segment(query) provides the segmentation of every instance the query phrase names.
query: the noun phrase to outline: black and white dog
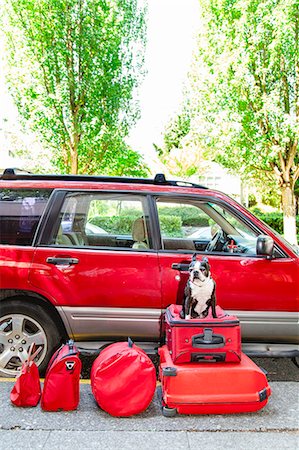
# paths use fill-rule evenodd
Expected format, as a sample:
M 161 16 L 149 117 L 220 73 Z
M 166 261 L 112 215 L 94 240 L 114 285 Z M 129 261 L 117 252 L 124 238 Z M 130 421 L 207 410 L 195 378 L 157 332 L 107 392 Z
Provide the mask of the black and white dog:
M 184 292 L 184 301 L 182 310 L 180 314 L 181 318 L 189 319 L 198 317 L 203 318 L 208 315 L 209 307 L 211 307 L 213 319 L 217 317 L 216 312 L 216 302 L 215 289 L 216 285 L 214 280 L 211 278 L 210 267 L 207 257 L 204 257 L 201 262 L 196 259 L 196 254 L 194 254 L 189 268 L 189 277 Z

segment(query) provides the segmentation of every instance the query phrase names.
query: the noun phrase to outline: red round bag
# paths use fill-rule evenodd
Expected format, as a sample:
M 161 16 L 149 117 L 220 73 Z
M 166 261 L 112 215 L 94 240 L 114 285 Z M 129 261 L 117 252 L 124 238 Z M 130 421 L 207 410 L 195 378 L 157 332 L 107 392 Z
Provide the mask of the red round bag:
M 145 352 L 130 341 L 128 342 L 120 342 L 110 345 L 102 351 L 93 364 L 91 371 L 91 388 L 96 401 L 101 408 L 113 416 L 126 417 L 143 412 L 149 405 L 154 395 L 156 386 L 156 373 L 155 366 Z

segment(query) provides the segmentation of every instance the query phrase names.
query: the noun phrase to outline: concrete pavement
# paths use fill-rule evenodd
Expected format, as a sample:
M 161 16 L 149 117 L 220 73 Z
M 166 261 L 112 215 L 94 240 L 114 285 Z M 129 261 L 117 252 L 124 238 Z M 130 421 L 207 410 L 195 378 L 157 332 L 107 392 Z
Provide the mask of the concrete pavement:
M 234 415 L 186 416 L 177 416 L 173 418 L 165 418 L 161 413 L 157 394 L 149 408 L 143 414 L 127 418 L 113 418 L 97 407 L 88 384 L 81 384 L 81 399 L 78 411 L 49 413 L 42 411 L 40 407 L 26 409 L 13 407 L 10 402 L 9 395 L 13 382 L 0 381 L 0 449 L 6 450 L 18 448 L 27 449 L 77 449 L 140 449 L 185 449 L 221 449 L 225 448 L 242 450 L 261 449 L 299 449 L 299 399 L 298 382 L 272 382 L 271 387 L 273 392 L 267 405 L 263 410 L 255 413 Z

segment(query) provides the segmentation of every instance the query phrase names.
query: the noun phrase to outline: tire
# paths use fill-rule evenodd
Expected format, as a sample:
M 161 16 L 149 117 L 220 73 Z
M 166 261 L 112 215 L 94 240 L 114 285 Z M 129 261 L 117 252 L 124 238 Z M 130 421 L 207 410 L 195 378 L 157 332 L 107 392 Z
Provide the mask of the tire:
M 292 357 L 292 361 L 297 367 L 298 369 L 299 367 L 299 357 L 294 357 L 293 359 Z
M 45 371 L 50 358 L 54 351 L 59 346 L 61 339 L 58 329 L 53 320 L 44 308 L 37 304 L 29 303 L 29 300 L 12 300 L 9 302 L 0 302 L 0 374 L 6 376 L 13 377 L 18 374 L 21 366 L 27 357 L 29 348 L 33 341 L 35 344 L 35 348 L 41 347 L 41 350 L 35 359 L 41 375 L 43 375 Z

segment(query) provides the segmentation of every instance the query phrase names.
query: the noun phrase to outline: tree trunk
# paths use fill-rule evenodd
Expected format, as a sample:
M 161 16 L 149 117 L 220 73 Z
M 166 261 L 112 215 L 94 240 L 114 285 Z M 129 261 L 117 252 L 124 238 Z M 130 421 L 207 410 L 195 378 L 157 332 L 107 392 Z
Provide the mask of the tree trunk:
M 78 132 L 75 130 L 72 135 L 71 141 L 70 144 L 71 164 L 71 174 L 78 174 L 78 148 L 80 140 L 80 136 Z
M 284 183 L 282 187 L 282 196 L 283 218 L 283 226 L 284 236 L 286 240 L 292 244 L 297 244 L 296 221 L 296 217 L 295 196 L 293 191 L 289 183 Z
M 76 149 L 72 149 L 71 152 L 71 174 L 75 174 L 75 176 L 78 172 L 78 155 Z

